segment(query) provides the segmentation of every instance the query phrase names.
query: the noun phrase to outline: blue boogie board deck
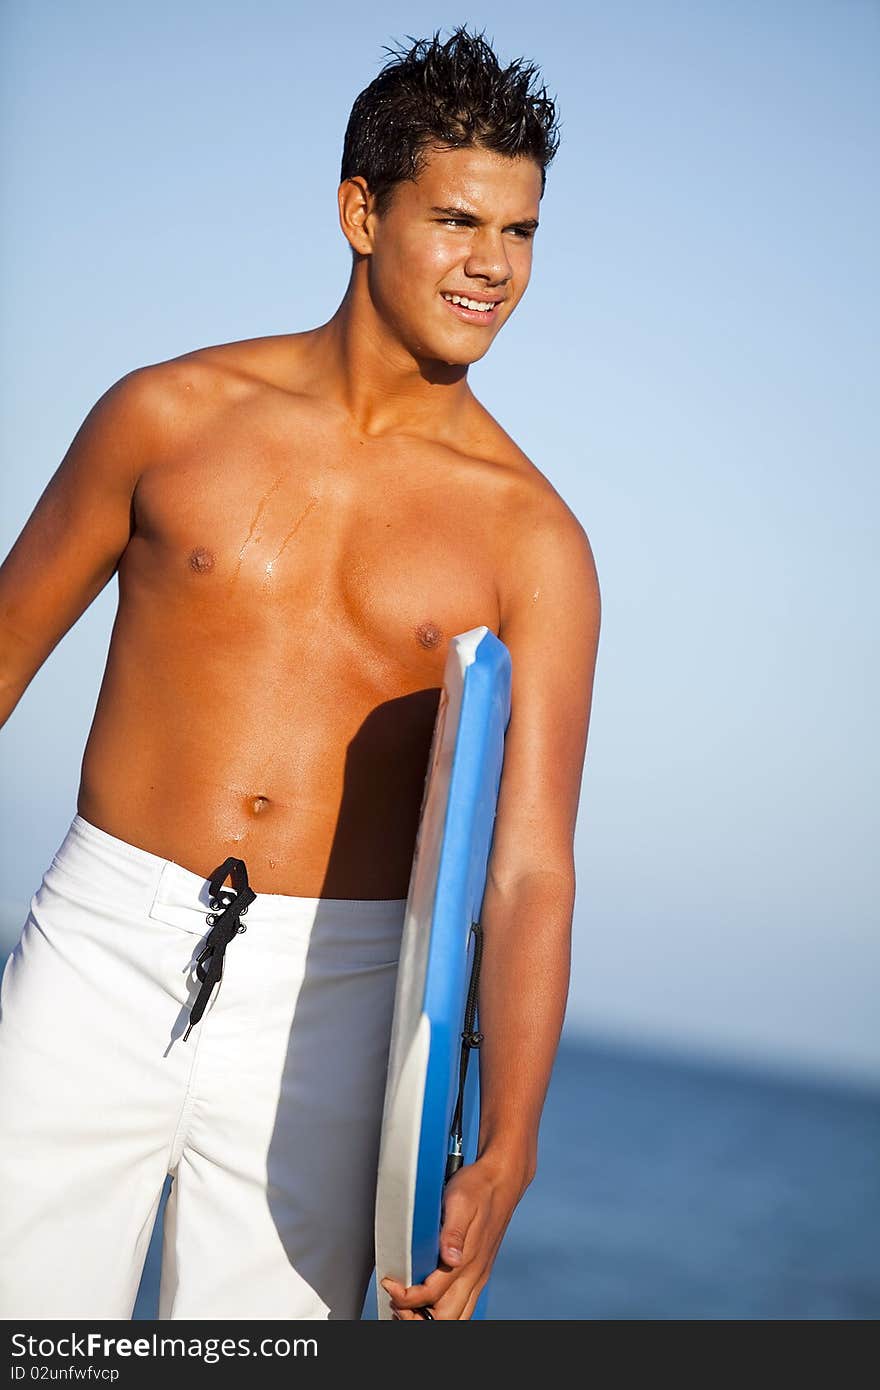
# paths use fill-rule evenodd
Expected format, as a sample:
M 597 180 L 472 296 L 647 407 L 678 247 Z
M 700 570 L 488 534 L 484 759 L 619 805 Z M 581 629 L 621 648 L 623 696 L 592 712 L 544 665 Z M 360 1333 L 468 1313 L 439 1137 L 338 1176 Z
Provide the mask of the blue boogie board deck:
M 476 951 L 480 950 L 479 925 L 493 833 L 511 699 L 511 658 L 506 646 L 484 625 L 451 639 L 429 757 L 405 913 L 396 988 L 380 1146 L 375 1223 L 378 1319 L 391 1319 L 390 1300 L 378 1281 L 388 1274 L 407 1285 L 422 1282 L 438 1265 L 442 1199 L 459 1088 L 465 1016 Z M 471 1048 L 461 1118 L 461 1162 L 472 1162 L 476 1154 L 479 1114 L 479 1052 Z M 472 1316 L 484 1317 L 488 1285 L 484 1287 Z

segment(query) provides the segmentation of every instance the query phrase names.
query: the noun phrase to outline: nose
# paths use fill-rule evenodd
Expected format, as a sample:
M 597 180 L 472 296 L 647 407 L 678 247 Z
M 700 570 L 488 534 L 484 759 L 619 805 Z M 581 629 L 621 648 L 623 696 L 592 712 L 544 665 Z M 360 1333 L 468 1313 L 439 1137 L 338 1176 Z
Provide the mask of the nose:
M 500 288 L 511 278 L 512 269 L 507 253 L 502 234 L 485 227 L 474 236 L 464 270 L 467 276 L 475 278 L 481 277 L 490 282 L 493 288 Z

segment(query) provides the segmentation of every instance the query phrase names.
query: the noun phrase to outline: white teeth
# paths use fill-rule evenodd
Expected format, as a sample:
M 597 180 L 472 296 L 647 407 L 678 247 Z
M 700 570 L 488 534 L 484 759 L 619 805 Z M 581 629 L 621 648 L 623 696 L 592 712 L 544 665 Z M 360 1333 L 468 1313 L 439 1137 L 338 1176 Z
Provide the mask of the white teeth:
M 447 301 L 480 312 L 488 312 L 494 309 L 495 305 L 492 301 L 488 303 L 469 299 L 465 297 L 457 295 L 451 295 L 444 293 L 443 296 Z

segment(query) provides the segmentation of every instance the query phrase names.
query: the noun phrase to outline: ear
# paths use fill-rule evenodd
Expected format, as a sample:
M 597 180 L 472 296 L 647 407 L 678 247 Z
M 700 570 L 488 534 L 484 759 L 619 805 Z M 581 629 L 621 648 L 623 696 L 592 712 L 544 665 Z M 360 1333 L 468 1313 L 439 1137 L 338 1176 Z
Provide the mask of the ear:
M 340 226 L 353 251 L 361 255 L 371 255 L 373 247 L 373 199 L 365 179 L 361 176 L 353 176 L 342 181 L 337 192 Z

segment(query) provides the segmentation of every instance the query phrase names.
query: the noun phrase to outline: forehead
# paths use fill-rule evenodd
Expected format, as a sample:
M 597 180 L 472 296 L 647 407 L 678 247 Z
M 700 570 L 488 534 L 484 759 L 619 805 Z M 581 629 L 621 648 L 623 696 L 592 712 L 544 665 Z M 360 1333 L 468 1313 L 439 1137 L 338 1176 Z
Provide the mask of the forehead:
M 476 214 L 500 207 L 510 210 L 514 216 L 538 216 L 541 191 L 541 170 L 537 162 L 529 157 L 513 158 L 483 149 L 432 150 L 427 151 L 425 168 L 416 182 L 404 185 L 418 204 L 452 205 L 468 206 Z

